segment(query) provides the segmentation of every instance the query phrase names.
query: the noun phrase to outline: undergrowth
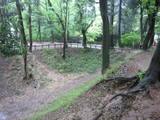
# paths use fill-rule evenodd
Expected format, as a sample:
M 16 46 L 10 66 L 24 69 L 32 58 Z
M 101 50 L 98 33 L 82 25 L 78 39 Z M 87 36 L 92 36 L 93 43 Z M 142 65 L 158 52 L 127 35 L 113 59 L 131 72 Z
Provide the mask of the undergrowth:
M 101 67 L 101 52 L 100 50 L 92 49 L 85 49 L 87 50 L 81 49 L 77 49 L 71 48 L 73 49 L 68 49 L 66 55 L 67 53 L 67 57 L 66 60 L 63 60 L 62 58 L 62 54 L 61 50 L 57 49 L 58 50 L 52 49 L 45 49 L 37 51 L 39 55 L 41 60 L 48 65 L 49 69 L 55 69 L 62 73 L 75 73 L 86 72 L 91 73 L 96 72 L 97 69 Z M 118 60 L 123 59 L 123 55 L 119 53 L 112 53 L 110 58 L 112 63 L 116 62 Z

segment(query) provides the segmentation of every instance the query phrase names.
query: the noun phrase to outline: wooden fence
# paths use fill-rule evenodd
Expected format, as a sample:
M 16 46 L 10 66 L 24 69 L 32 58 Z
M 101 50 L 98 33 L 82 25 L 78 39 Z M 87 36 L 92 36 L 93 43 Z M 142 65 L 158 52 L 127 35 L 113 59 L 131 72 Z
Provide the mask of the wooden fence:
M 55 44 L 41 44 L 33 45 L 33 48 L 34 50 L 38 49 L 49 48 L 63 48 L 63 43 L 57 43 Z M 67 46 L 71 48 L 83 48 L 83 46 L 79 43 L 68 43 Z M 87 44 L 87 46 L 88 48 L 101 49 L 101 45 L 95 44 Z

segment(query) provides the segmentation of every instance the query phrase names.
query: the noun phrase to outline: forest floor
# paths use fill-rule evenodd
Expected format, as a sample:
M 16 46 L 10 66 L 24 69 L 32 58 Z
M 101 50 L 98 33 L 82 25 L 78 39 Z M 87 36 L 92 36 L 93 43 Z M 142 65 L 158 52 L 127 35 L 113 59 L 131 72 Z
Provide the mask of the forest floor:
M 51 112 L 44 116 L 40 119 L 38 120 L 92 120 L 93 116 L 95 116 L 97 112 L 97 107 L 101 104 L 106 100 L 111 98 L 114 94 L 124 91 L 126 91 L 126 87 L 122 86 L 117 86 L 111 82 L 112 83 L 100 84 L 98 85 L 84 94 L 79 98 L 71 104 L 71 105 L 54 112 Z M 142 92 L 138 94 L 135 100 L 129 108 L 126 103 L 126 105 L 123 105 L 127 108 L 123 109 L 122 110 L 121 104 L 116 102 L 120 100 L 118 99 L 114 101 L 105 107 L 105 111 L 104 115 L 98 120 L 160 120 L 160 88 L 157 86 L 151 86 L 150 93 L 151 96 L 145 94 L 147 93 L 143 92 Z M 138 71 L 144 71 L 148 68 L 153 52 L 146 52 L 136 56 L 130 61 L 124 64 L 119 71 L 121 73 L 125 76 L 131 76 L 135 75 Z
M 72 91 L 81 86 L 86 85 L 90 81 L 100 75 L 98 68 L 96 73 L 87 73 L 83 74 L 75 73 L 70 73 L 64 74 L 60 73 L 55 70 L 48 69 L 46 64 L 43 63 L 34 55 L 30 57 L 33 63 L 29 66 L 34 68 L 33 74 L 38 74 L 30 81 L 23 82 L 25 81 L 22 78 L 22 59 L 19 55 L 11 58 L 5 59 L 2 57 L 0 57 L 0 88 L 2 89 L 0 92 L 1 97 L 0 102 L 0 120 L 21 120 L 29 116 L 34 114 L 41 109 L 47 104 L 52 104 L 52 102 L 63 95 L 68 93 Z M 41 119 L 48 120 L 80 120 L 78 119 L 84 120 L 88 120 L 94 114 L 94 110 L 99 103 L 106 97 L 106 94 L 108 94 L 108 96 L 112 96 L 113 92 L 110 94 L 106 93 L 109 88 L 103 85 L 99 85 L 94 89 L 89 90 L 88 92 L 83 95 L 67 108 L 58 110 L 57 112 L 51 112 L 43 117 Z M 132 60 L 125 64 L 120 71 L 120 73 L 124 73 L 126 75 L 134 75 L 138 70 L 142 70 L 142 71 L 146 69 L 149 63 L 149 61 L 152 55 L 152 52 L 147 52 L 137 56 Z M 153 107 L 153 103 L 149 104 L 155 111 L 155 105 L 160 99 L 155 99 L 154 105 Z M 44 80 L 48 80 L 47 85 L 43 85 L 45 84 Z M 131 115 L 136 116 L 133 112 L 131 110 Z M 127 52 L 126 56 L 130 55 Z M 146 98 L 147 101 L 151 99 Z M 152 113 L 156 116 L 158 114 Z M 151 113 L 151 110 L 147 111 Z M 40 82 L 37 80 L 41 80 Z M 127 115 L 124 116 L 128 117 Z M 141 101 L 138 102 L 141 103 Z M 151 102 L 146 102 L 149 103 Z

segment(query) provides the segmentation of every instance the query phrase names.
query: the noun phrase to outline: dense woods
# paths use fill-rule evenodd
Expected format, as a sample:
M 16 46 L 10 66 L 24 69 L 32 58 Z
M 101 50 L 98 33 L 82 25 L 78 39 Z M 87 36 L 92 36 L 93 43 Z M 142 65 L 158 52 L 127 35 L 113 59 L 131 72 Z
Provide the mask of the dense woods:
M 141 91 L 149 91 L 150 87 L 160 82 L 160 14 L 159 10 L 160 4 L 160 0 L 0 0 L 0 64 L 3 64 L 0 68 L 1 75 L 0 88 L 3 92 L 3 84 L 7 85 L 7 91 L 9 91 L 13 83 L 9 86 L 6 81 L 9 77 L 4 78 L 3 72 L 9 70 L 10 65 L 13 61 L 14 66 L 19 65 L 23 70 L 20 71 L 20 75 L 23 79 L 21 88 L 34 82 L 37 86 L 33 85 L 35 89 L 45 83 L 48 85 L 50 80 L 46 81 L 47 77 L 51 79 L 55 77 L 55 81 L 63 78 L 68 80 L 75 78 L 78 82 L 73 85 L 81 84 L 81 77 L 84 77 L 84 81 L 100 76 L 100 80 L 96 81 L 93 85 L 88 85 L 84 82 L 88 89 L 85 88 L 84 93 L 89 90 L 102 84 L 108 85 L 108 87 L 113 86 L 114 90 L 123 85 L 128 87 L 124 90 L 118 90 L 121 92 L 113 92 L 111 97 L 106 100 L 101 101 L 103 105 L 100 105 L 100 108 L 95 107 L 99 111 L 94 115 L 92 115 L 91 120 L 100 120 L 104 115 L 106 106 L 116 99 L 120 97 L 121 105 L 126 104 Z M 129 68 L 129 61 L 134 61 L 135 66 L 140 64 L 144 67 L 147 67 L 141 63 L 137 64 L 140 60 L 135 61 L 128 58 L 131 57 L 136 59 L 136 55 L 142 54 L 142 60 L 145 53 L 146 57 L 151 50 L 152 53 L 147 60 L 149 64 L 147 69 L 142 70 L 135 67 Z M 0 120 L 10 120 L 2 114 L 0 108 Z M 120 70 L 125 68 L 132 72 L 135 71 L 134 75 L 126 74 L 128 70 Z M 17 63 L 17 62 L 21 55 L 23 63 Z M 20 79 L 17 71 L 11 76 L 16 76 Z M 79 91 L 76 91 L 77 97 L 72 98 L 77 98 L 81 95 Z M 68 86 L 61 91 L 64 91 L 73 87 Z M 4 61 L 8 61 L 11 57 L 12 62 L 4 63 Z M 20 84 L 18 80 L 16 87 Z M 40 83 L 37 79 L 41 79 Z M 129 69 L 136 69 L 132 71 Z M 138 53 L 140 49 L 141 53 Z M 114 82 L 111 84 L 108 82 Z M 70 101 L 65 103 L 70 103 Z

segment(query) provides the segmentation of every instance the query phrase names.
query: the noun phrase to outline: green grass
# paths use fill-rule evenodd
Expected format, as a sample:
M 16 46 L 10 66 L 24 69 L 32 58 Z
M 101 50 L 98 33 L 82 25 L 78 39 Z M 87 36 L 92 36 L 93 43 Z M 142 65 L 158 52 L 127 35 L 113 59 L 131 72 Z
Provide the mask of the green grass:
M 66 51 L 67 56 L 66 60 L 63 60 L 62 57 L 62 53 L 58 48 L 57 50 L 53 49 L 47 49 L 39 50 L 38 53 L 40 55 L 40 59 L 45 63 L 48 65 L 49 69 L 55 69 L 62 73 L 79 73 L 86 72 L 90 73 L 97 72 L 95 71 L 99 68 L 101 68 L 101 51 L 99 50 L 93 49 L 89 49 L 85 50 L 83 49 L 78 49 L 71 48 Z M 116 53 L 112 53 L 111 56 L 111 62 L 113 63 L 118 60 L 123 58 L 122 54 Z
M 68 49 L 66 53 L 67 55 L 67 56 L 66 60 L 63 60 L 62 57 L 62 53 L 61 51 L 57 49 L 58 50 L 52 49 L 45 49 L 38 51 L 40 52 L 40 56 L 43 62 L 47 64 L 50 69 L 55 69 L 59 71 L 59 72 L 66 73 L 72 73 L 87 72 L 91 73 L 97 71 L 95 70 L 101 66 L 101 56 L 100 51 L 96 50 L 92 50 L 90 49 L 86 50 L 80 49 Z

